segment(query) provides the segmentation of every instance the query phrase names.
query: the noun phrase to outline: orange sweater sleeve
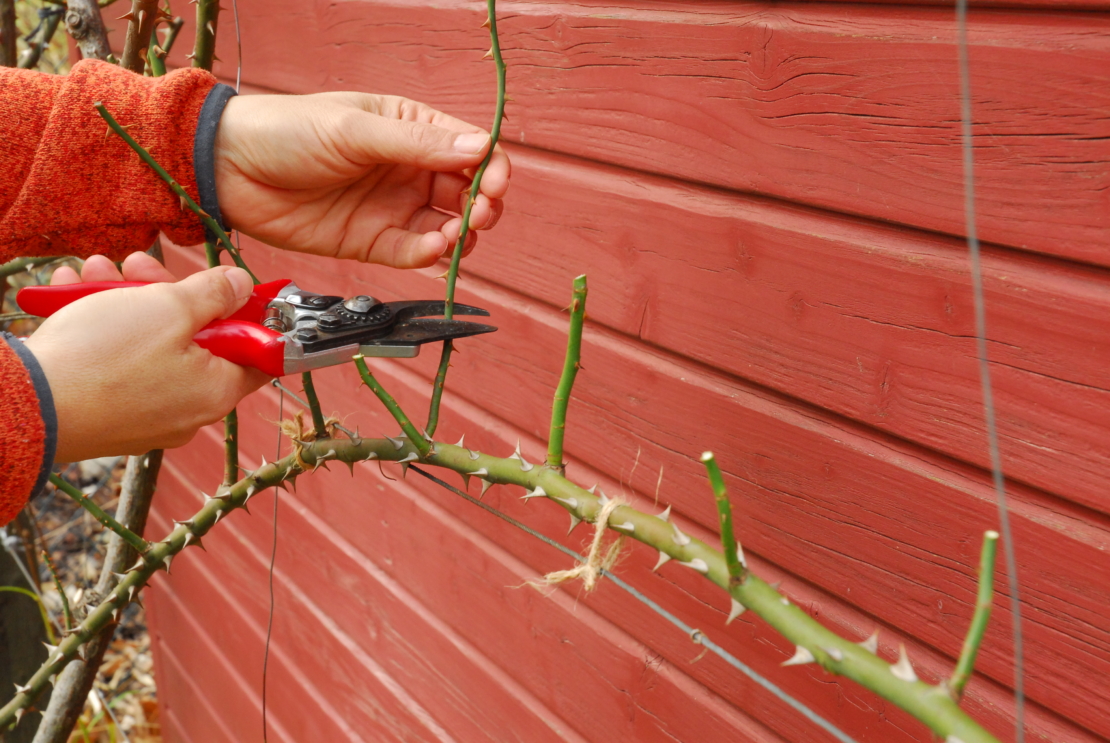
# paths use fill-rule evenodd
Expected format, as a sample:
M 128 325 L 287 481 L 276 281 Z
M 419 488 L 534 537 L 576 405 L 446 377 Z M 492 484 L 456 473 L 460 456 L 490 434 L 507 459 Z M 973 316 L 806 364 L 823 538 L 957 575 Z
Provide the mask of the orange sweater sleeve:
M 0 525 L 5 525 L 15 517 L 30 495 L 44 486 L 53 462 L 56 425 L 53 402 L 45 379 L 35 359 L 19 340 L 7 334 L 0 334 L 0 385 L 4 391 L 4 403 L 0 405 Z
M 197 124 L 205 99 L 217 81 L 202 70 L 180 70 L 158 79 L 143 77 L 99 61 L 81 61 L 66 77 L 0 67 L 0 263 L 19 256 L 104 254 L 115 260 L 150 246 L 160 229 L 178 244 L 195 244 L 205 238 L 198 220 L 118 136 L 106 136 L 107 127 L 93 106 L 100 101 L 193 197 L 198 198 L 193 159 Z M 8 523 L 46 480 L 53 462 L 56 422 L 50 389 L 36 361 L 19 340 L 0 333 L 0 389 L 5 393 L 0 408 L 0 526 Z
M 193 163 L 194 141 L 200 109 L 217 80 L 204 70 L 182 69 L 160 78 L 143 77 L 101 61 L 88 60 L 78 63 L 67 76 L 0 67 L 0 263 L 18 256 L 103 254 L 118 261 L 131 252 L 148 248 L 160 230 L 179 245 L 204 241 L 203 229 L 194 214 L 182 209 L 178 198 L 116 135 L 106 136 L 108 129 L 93 105 L 100 101 L 196 200 L 198 196 Z

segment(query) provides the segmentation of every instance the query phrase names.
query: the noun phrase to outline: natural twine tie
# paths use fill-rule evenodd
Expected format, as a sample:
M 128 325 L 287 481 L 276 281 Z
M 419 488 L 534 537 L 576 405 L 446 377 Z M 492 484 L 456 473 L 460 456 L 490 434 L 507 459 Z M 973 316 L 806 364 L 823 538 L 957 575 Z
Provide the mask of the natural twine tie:
M 618 536 L 603 553 L 602 544 L 609 518 L 616 508 L 627 504 L 618 498 L 607 502 L 598 514 L 594 523 L 595 529 L 587 559 L 571 569 L 551 572 L 545 575 L 542 581 L 528 581 L 533 585 L 538 587 L 554 585 L 580 578 L 587 592 L 592 591 L 596 586 L 603 570 L 610 570 L 618 560 L 625 538 L 623 534 Z
M 284 419 L 278 423 L 281 433 L 291 440 L 297 466 L 303 471 L 312 470 L 311 466 L 304 461 L 301 455 L 304 444 L 317 440 L 317 434 L 314 428 L 305 429 L 304 412 L 299 410 L 291 419 Z M 325 437 L 330 438 L 335 435 L 335 425 L 340 422 L 338 418 L 330 417 L 325 420 Z

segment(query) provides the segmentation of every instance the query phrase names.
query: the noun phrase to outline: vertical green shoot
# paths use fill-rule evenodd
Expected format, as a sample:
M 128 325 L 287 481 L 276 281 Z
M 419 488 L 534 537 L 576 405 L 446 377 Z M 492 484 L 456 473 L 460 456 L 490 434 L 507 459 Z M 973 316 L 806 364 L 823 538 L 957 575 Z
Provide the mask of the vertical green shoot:
M 957 701 L 961 698 L 965 687 L 972 674 L 978 651 L 989 622 L 994 596 L 994 576 L 997 542 L 999 538 L 999 532 L 991 530 L 984 533 L 979 570 L 979 578 L 977 600 L 971 623 L 953 674 L 948 683 L 948 689 Z
M 301 374 L 303 388 L 310 411 L 313 423 L 316 439 L 326 438 L 327 434 L 325 422 L 317 395 L 315 390 L 311 372 L 306 371 Z
M 469 230 L 470 215 L 480 189 L 481 180 L 492 158 L 499 139 L 503 120 L 506 96 L 506 68 L 502 56 L 497 28 L 496 0 L 487 0 L 487 20 L 483 25 L 489 28 L 491 47 L 486 57 L 494 60 L 497 77 L 497 93 L 494 119 L 491 129 L 491 140 L 487 154 L 476 170 L 463 211 L 461 227 L 458 239 L 454 247 L 446 281 L 445 318 L 453 319 L 455 290 L 461 258 Z M 446 341 L 443 347 L 440 364 L 433 386 L 427 428 L 429 435 L 433 435 L 438 424 L 439 410 L 453 347 L 450 341 Z
M 569 307 L 570 315 L 567 347 L 562 374 L 553 401 L 547 460 L 547 466 L 559 469 L 563 469 L 563 450 L 567 411 L 577 373 L 580 367 L 581 345 L 587 295 L 587 280 L 585 274 L 574 278 L 572 300 Z
M 719 515 L 720 533 L 723 554 L 730 577 L 730 586 L 741 585 L 747 580 L 748 572 L 742 556 L 742 549 L 736 539 L 733 526 L 731 507 L 722 474 L 712 452 L 702 453 L 701 460 L 706 468 L 711 487 L 715 498 Z

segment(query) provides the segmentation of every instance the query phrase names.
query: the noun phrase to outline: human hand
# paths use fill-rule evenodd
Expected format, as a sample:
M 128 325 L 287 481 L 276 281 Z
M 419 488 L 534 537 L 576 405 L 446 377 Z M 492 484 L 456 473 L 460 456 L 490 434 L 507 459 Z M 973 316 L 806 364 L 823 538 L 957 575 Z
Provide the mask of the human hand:
M 400 97 L 353 93 L 324 93 L 304 96 L 257 95 L 231 98 L 223 114 L 216 142 L 216 176 L 221 212 L 230 226 L 271 245 L 297 251 L 406 268 L 430 266 L 456 243 L 462 223 L 461 215 L 473 173 L 489 149 L 489 133 L 421 104 Z M 492 228 L 500 216 L 510 174 L 508 157 L 496 147 L 469 219 L 472 231 Z M 478 236 L 470 231 L 465 250 L 472 250 Z
M 241 367 L 212 354 L 192 342 L 193 336 L 210 321 L 230 315 L 246 302 L 254 285 L 244 270 L 223 266 L 198 273 L 178 282 L 152 257 L 135 253 L 124 262 L 122 275 L 109 260 L 98 255 L 86 261 L 80 277 L 71 269 L 58 269 L 51 284 L 70 284 L 81 280 L 165 282 L 148 286 L 100 292 L 72 303 L 45 320 L 26 343 L 43 369 L 53 394 L 58 423 L 57 461 L 66 462 L 110 455 L 141 453 L 156 448 L 171 448 L 188 443 L 200 427 L 219 420 L 245 396 L 270 378 L 258 370 Z

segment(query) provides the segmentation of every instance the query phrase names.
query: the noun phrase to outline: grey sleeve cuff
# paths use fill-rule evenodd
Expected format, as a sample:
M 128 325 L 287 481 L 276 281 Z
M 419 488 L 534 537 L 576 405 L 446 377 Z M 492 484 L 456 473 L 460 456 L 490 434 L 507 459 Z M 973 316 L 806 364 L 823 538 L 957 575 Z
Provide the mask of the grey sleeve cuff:
M 43 447 L 43 461 L 31 495 L 39 493 L 45 485 L 53 466 L 57 444 L 57 418 L 52 393 L 45 375 L 33 353 L 15 336 L 6 332 L 0 333 L 0 339 L 8 344 L 19 357 L 30 377 L 35 389 L 45 430 L 45 439 Z
M 228 102 L 236 93 L 234 89 L 224 84 L 216 84 L 208 94 L 202 107 L 198 121 L 194 142 L 194 168 L 199 196 L 199 206 L 219 224 L 226 231 L 227 227 L 222 217 L 217 196 L 215 170 L 215 145 L 219 121 Z M 206 228 L 206 240 L 215 241 L 216 236 Z

